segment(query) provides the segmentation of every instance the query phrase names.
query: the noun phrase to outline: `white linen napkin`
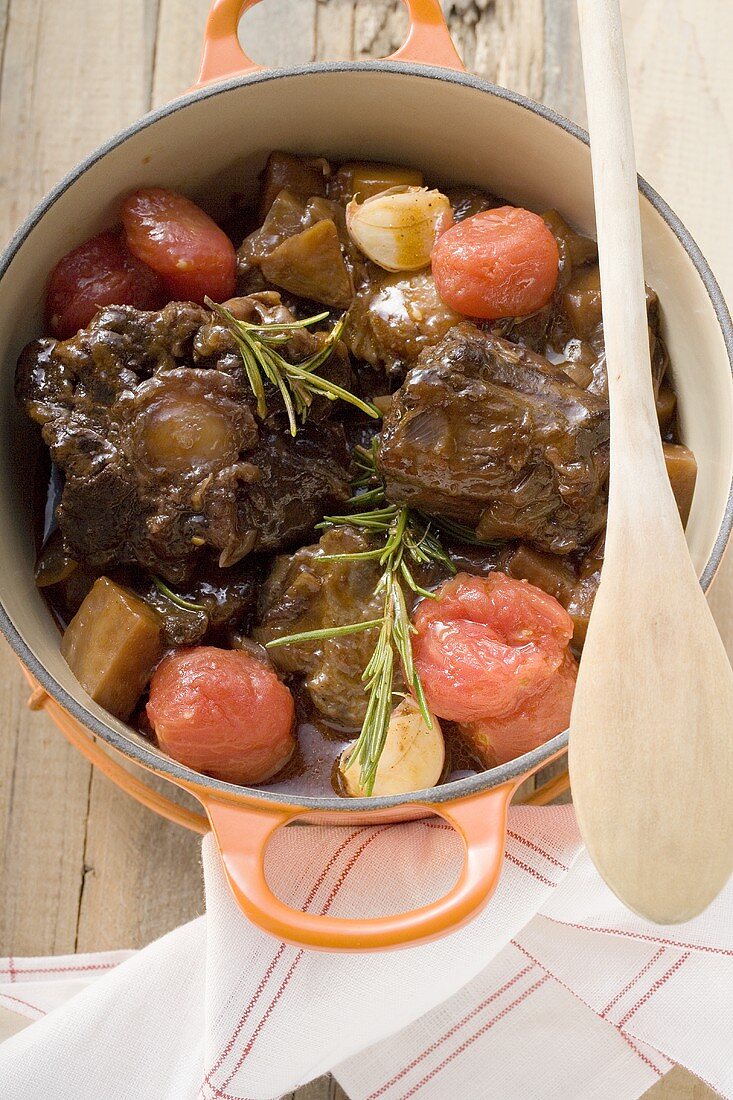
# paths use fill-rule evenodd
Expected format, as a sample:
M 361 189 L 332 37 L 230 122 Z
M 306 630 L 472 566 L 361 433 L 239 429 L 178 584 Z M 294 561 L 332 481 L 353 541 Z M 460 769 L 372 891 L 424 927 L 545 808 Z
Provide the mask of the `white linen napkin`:
M 419 1100 L 636 1099 L 677 1061 L 725 1096 L 733 1097 L 733 885 L 701 919 L 669 929 L 648 925 L 627 913 L 602 884 L 581 847 L 571 807 L 511 809 L 507 851 L 501 882 L 489 906 L 470 926 L 432 945 L 368 955 L 343 955 L 301 950 L 278 943 L 246 922 L 228 891 L 218 856 L 209 837 L 203 843 L 207 914 L 138 951 L 48 959 L 8 959 L 0 962 L 0 1021 L 36 1020 L 0 1045 L 0 1097 L 14 1100 L 272 1100 L 331 1069 L 352 1100 Z M 448 889 L 459 867 L 460 847 L 453 830 L 436 819 L 397 826 L 282 829 L 269 848 L 268 878 L 286 902 L 338 916 L 374 915 L 424 903 Z

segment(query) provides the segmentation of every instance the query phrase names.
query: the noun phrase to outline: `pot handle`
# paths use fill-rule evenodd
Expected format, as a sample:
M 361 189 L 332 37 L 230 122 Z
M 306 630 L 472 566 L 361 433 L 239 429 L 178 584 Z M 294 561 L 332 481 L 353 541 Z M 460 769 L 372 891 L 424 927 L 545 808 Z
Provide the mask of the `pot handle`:
M 213 0 L 204 32 L 201 66 L 195 88 L 213 81 L 260 71 L 262 67 L 250 59 L 239 44 L 238 28 L 242 15 L 260 0 Z M 421 63 L 465 71 L 460 58 L 454 46 L 438 0 L 403 0 L 408 10 L 409 18 L 408 34 L 402 46 L 385 60 Z
M 441 817 L 458 832 L 464 846 L 464 860 L 458 880 L 447 894 L 423 907 L 396 915 L 364 919 L 351 919 L 328 916 L 328 901 L 320 913 L 305 912 L 288 906 L 273 893 L 265 878 L 264 860 L 268 842 L 280 827 L 308 815 L 297 807 L 248 807 L 210 797 L 204 803 L 219 848 L 230 887 L 243 912 L 256 925 L 280 940 L 299 946 L 327 950 L 372 951 L 424 943 L 461 927 L 479 913 L 494 891 L 502 869 L 508 807 L 519 780 L 513 780 L 478 795 L 451 803 L 417 806 L 413 809 Z

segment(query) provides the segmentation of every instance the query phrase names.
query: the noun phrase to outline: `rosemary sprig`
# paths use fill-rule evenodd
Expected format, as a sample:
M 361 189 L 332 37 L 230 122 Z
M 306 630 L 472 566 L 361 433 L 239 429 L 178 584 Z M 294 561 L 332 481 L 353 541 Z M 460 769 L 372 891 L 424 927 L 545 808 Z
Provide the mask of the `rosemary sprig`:
M 178 594 L 168 587 L 159 577 L 155 576 L 153 579 L 158 592 L 170 601 L 182 609 L 194 612 L 205 612 L 209 609 L 204 605 L 188 600 Z
M 381 415 L 377 408 L 317 373 L 330 357 L 341 338 L 346 320 L 345 314 L 339 319 L 328 334 L 321 348 L 301 363 L 291 363 L 280 354 L 278 347 L 288 341 L 296 330 L 305 329 L 328 318 L 328 311 L 297 321 L 280 324 L 255 324 L 237 319 L 226 307 L 206 297 L 205 303 L 225 326 L 233 338 L 241 355 L 249 383 L 257 403 L 257 414 L 263 420 L 268 413 L 264 380 L 271 383 L 280 393 L 288 418 L 291 436 L 297 435 L 298 420 L 304 424 L 314 397 L 323 396 L 332 401 L 343 400 L 376 419 Z
M 368 698 L 366 714 L 359 737 L 349 758 L 348 767 L 356 760 L 360 762 L 360 782 L 368 795 L 372 793 L 379 761 L 386 741 L 394 694 L 395 655 L 400 662 L 405 681 L 413 693 L 427 727 L 432 728 L 432 719 L 413 659 L 411 637 L 415 629 L 410 621 L 405 594 L 405 587 L 421 597 L 434 598 L 434 594 L 418 584 L 413 575 L 414 565 L 439 563 L 453 574 L 455 569 L 427 520 L 409 507 L 386 503 L 383 484 L 377 477 L 374 446 L 371 451 L 357 447 L 354 460 L 359 472 L 355 481 L 356 492 L 349 503 L 361 508 L 367 502 L 373 505 L 371 509 L 325 518 L 320 528 L 350 526 L 363 531 L 379 544 L 366 551 L 322 556 L 321 561 L 378 561 L 382 571 L 374 592 L 383 594 L 382 618 L 279 638 L 267 644 L 268 648 L 294 643 L 341 636 L 379 626 L 377 642 L 362 676 Z

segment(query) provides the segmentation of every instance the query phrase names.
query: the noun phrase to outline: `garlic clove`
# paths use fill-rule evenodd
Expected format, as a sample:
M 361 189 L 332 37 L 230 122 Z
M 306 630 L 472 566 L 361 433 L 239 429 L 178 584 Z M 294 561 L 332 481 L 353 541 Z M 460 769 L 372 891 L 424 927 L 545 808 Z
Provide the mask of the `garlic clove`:
M 445 761 L 445 749 L 443 735 L 437 719 L 432 715 L 432 729 L 427 726 L 416 701 L 408 696 L 396 707 L 391 716 L 386 740 L 377 771 L 372 796 L 402 794 L 434 787 L 441 777 Z M 354 744 L 345 749 L 339 760 L 339 770 L 345 792 L 352 797 L 362 797 L 366 794 L 359 781 L 360 763 L 356 760 L 351 766 L 347 766 Z
M 346 207 L 346 220 L 348 231 L 354 243 L 374 263 L 391 272 L 419 270 L 429 264 L 431 251 L 438 237 L 453 224 L 452 208 L 447 197 L 439 191 L 420 187 L 411 186 L 390 188 L 359 203 L 355 198 Z

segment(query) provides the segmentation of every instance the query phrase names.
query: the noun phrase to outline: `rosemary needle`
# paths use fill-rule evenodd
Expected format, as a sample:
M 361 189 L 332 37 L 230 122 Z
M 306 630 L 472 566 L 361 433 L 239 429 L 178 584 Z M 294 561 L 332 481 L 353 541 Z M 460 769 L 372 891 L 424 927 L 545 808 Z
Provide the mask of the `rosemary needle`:
M 193 612 L 205 612 L 209 609 L 204 605 L 188 600 L 179 595 L 167 586 L 159 577 L 155 576 L 153 579 L 157 590 L 165 597 L 173 603 L 183 609 Z
M 328 311 L 301 320 L 287 323 L 255 324 L 238 319 L 224 306 L 206 297 L 205 303 L 225 326 L 233 338 L 241 355 L 251 390 L 256 400 L 258 417 L 263 420 L 268 412 L 264 380 L 269 381 L 280 393 L 287 416 L 291 435 L 297 435 L 298 420 L 304 424 L 314 397 L 323 396 L 332 401 L 341 400 L 354 406 L 375 419 L 382 415 L 375 406 L 362 400 L 349 391 L 316 373 L 332 355 L 342 335 L 346 318 L 345 314 L 338 320 L 326 337 L 322 347 L 310 357 L 299 363 L 291 363 L 279 353 L 278 346 L 287 343 L 294 331 L 310 327 L 328 317 Z
M 328 639 L 358 633 L 381 625 L 382 619 L 376 619 L 356 623 L 304 632 L 274 639 L 265 644 L 267 648 L 276 648 L 280 646 L 299 643 L 303 641 L 312 641 L 322 639 Z

